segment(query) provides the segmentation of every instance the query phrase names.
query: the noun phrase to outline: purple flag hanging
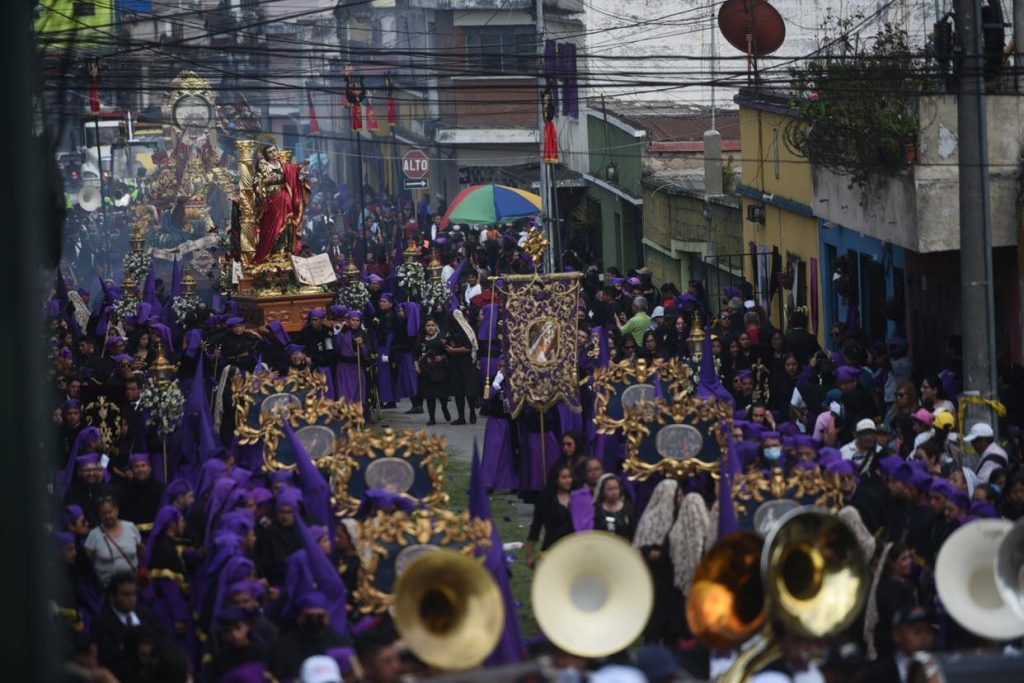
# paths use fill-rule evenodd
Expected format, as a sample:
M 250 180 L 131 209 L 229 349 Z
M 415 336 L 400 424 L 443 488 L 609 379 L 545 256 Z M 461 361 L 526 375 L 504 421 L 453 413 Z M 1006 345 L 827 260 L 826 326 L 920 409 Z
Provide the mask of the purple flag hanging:
M 562 114 L 576 119 L 579 113 L 578 98 L 577 59 L 577 46 L 571 43 L 561 43 L 558 47 L 560 62 L 560 75 L 562 86 Z

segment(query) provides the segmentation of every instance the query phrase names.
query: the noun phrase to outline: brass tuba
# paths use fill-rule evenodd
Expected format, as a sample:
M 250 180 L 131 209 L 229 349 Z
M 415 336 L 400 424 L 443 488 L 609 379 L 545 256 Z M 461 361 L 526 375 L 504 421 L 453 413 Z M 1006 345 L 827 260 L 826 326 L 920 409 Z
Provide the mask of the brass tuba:
M 869 582 L 866 562 L 854 533 L 845 523 L 824 509 L 807 506 L 793 510 L 783 516 L 772 530 L 758 553 L 758 537 L 748 531 L 730 535 L 706 554 L 698 568 L 687 606 L 691 629 L 709 648 L 734 649 L 751 636 L 761 624 L 767 622 L 754 643 L 741 653 L 719 683 L 739 683 L 745 681 L 781 654 L 781 647 L 773 632 L 773 624 L 811 639 L 826 639 L 844 630 L 858 615 L 865 601 Z
M 536 619 L 543 633 L 561 650 L 578 656 L 592 658 L 607 656 L 625 649 L 642 634 L 653 607 L 654 593 L 653 582 L 645 562 L 639 551 L 621 537 L 603 531 L 589 531 L 570 535 L 560 540 L 542 556 L 536 570 L 531 590 L 531 599 Z
M 419 555 L 399 576 L 394 595 L 394 623 L 409 649 L 421 660 L 430 666 L 445 671 L 461 671 L 477 667 L 492 653 L 505 627 L 505 607 L 499 587 L 487 569 L 474 559 L 454 551 L 441 549 Z

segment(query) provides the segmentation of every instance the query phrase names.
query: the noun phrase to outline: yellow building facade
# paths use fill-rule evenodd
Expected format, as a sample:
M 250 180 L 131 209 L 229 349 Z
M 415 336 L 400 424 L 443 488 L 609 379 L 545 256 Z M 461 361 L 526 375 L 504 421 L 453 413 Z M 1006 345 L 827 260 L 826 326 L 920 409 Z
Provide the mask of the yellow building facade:
M 784 312 L 795 306 L 806 306 L 818 319 L 810 322 L 809 331 L 815 332 L 823 346 L 829 331 L 825 327 L 823 291 L 819 220 L 812 205 L 813 188 L 810 162 L 790 148 L 785 141 L 788 126 L 799 125 L 790 108 L 788 98 L 776 94 L 744 90 L 735 98 L 740 108 L 740 128 L 743 154 L 741 183 L 737 188 L 742 200 L 744 258 L 743 263 L 744 277 L 754 285 L 755 300 L 767 309 L 774 325 L 784 327 Z M 774 250 L 779 252 L 774 264 L 776 271 L 790 272 L 793 287 L 769 298 Z

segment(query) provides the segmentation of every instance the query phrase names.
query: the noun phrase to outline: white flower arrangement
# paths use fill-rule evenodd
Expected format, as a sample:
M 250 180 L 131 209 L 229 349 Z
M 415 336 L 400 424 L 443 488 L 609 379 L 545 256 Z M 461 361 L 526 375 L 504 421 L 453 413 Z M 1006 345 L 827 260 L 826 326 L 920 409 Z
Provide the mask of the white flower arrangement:
M 357 280 L 349 284 L 342 284 L 338 292 L 337 298 L 337 302 L 345 306 L 350 310 L 361 311 L 370 300 L 370 294 L 364 282 Z
M 431 311 L 440 304 L 442 307 L 446 307 L 451 298 L 451 293 L 448 287 L 444 283 L 439 280 L 432 280 L 427 283 L 422 292 L 422 303 L 426 311 Z
M 140 406 L 149 412 L 150 422 L 154 424 L 160 436 L 166 436 L 174 432 L 177 428 L 184 411 L 185 398 L 177 380 L 173 380 L 165 387 L 160 387 L 151 381 L 140 397 Z
M 189 316 L 197 311 L 199 307 L 199 301 L 193 296 L 175 296 L 171 302 L 171 307 L 179 323 L 184 323 Z
M 129 275 L 139 284 L 143 283 L 148 273 L 150 265 L 150 256 L 145 251 L 141 252 L 129 251 L 124 255 L 122 263 L 125 275 Z
M 121 322 L 130 316 L 137 316 L 138 310 L 139 302 L 133 298 L 122 298 L 114 301 L 112 305 L 113 312 Z
M 402 263 L 397 270 L 397 279 L 400 287 L 410 299 L 422 297 L 426 282 L 425 268 L 421 263 L 413 261 Z

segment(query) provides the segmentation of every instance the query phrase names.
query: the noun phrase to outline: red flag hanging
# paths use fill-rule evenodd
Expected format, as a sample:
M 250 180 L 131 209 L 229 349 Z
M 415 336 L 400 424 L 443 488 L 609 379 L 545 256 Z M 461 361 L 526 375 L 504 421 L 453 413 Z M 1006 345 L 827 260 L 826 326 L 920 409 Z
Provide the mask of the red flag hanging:
M 346 98 L 351 107 L 351 123 L 353 131 L 361 131 L 363 127 L 363 123 L 361 102 L 365 99 L 365 91 L 361 78 L 357 80 L 352 78 L 346 78 Z
M 318 135 L 320 132 L 320 127 L 316 113 L 313 100 L 311 93 L 307 91 L 309 126 L 309 131 L 310 135 Z
M 93 80 L 90 86 L 89 95 L 89 104 L 91 113 L 95 115 L 100 114 L 100 106 L 99 91 L 97 82 Z
M 390 126 L 395 126 L 397 123 L 397 105 L 392 95 L 389 95 L 387 99 L 387 118 Z
M 543 154 L 543 162 L 549 164 L 556 164 L 560 162 L 557 135 L 557 130 L 553 120 L 554 116 L 554 109 L 553 98 L 551 88 L 546 88 L 543 93 L 542 100 L 542 111 L 544 122 L 544 126 L 543 133 L 544 137 Z
M 372 102 L 368 102 L 366 108 L 367 129 L 374 134 L 379 132 L 379 124 Z

